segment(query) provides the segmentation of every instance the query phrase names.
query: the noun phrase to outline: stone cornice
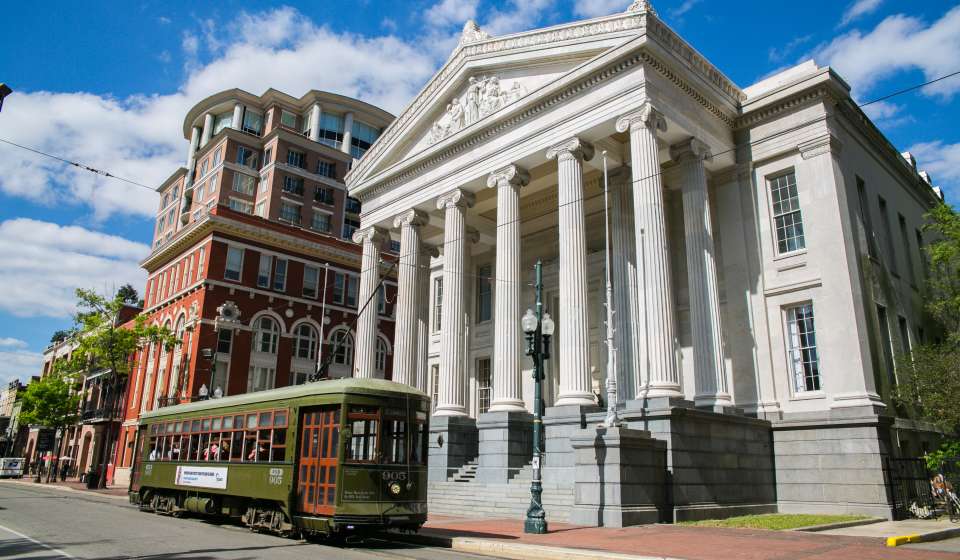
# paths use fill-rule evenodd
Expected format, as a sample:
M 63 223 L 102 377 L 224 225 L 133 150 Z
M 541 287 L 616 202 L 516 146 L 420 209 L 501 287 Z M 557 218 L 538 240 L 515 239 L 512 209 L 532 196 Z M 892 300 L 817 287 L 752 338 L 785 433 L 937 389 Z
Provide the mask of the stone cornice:
M 834 103 L 836 99 L 827 87 L 817 87 L 802 91 L 797 94 L 764 108 L 746 113 L 735 121 L 734 128 L 746 128 L 777 117 L 784 113 L 820 100 Z
M 141 261 L 140 266 L 151 272 L 159 268 L 214 232 L 230 234 L 281 248 L 328 259 L 350 266 L 359 266 L 359 250 L 350 250 L 334 247 L 332 243 L 302 239 L 297 236 L 276 231 L 271 228 L 247 223 L 217 214 L 207 214 L 199 222 L 195 222 L 182 231 L 170 242 Z
M 830 153 L 839 154 L 842 148 L 842 143 L 832 134 L 828 134 L 815 139 L 800 143 L 797 147 L 801 155 L 804 160 L 810 159 L 819 155 Z
M 693 98 L 703 107 L 709 111 L 715 116 L 729 126 L 733 126 L 736 119 L 710 101 L 694 87 L 684 80 L 666 64 L 661 61 L 648 52 L 644 52 L 640 54 L 643 62 L 666 78 L 685 93 Z

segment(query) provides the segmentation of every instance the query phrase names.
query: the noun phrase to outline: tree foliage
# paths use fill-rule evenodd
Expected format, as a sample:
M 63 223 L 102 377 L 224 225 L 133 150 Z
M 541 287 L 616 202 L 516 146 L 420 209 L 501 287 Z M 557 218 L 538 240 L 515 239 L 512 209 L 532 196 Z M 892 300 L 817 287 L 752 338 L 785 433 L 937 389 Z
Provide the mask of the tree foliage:
M 950 434 L 960 432 L 960 338 L 960 216 L 948 204 L 940 204 L 927 215 L 929 222 L 923 229 L 935 237 L 926 247 L 927 283 L 925 298 L 926 310 L 939 323 L 943 333 L 943 342 L 915 346 L 909 355 L 898 356 L 897 363 L 899 384 L 896 396 L 898 404 Z
M 124 285 L 117 291 L 116 296 L 121 302 L 133 305 L 142 305 L 138 291 L 129 283 Z
M 56 372 L 37 381 L 31 382 L 27 387 L 22 400 L 21 409 L 19 418 L 22 424 L 37 425 L 52 428 L 63 428 L 76 422 L 78 418 L 78 408 L 81 397 L 80 393 L 76 390 L 76 382 L 69 377 Z
M 69 338 L 74 334 L 72 329 L 56 330 L 51 337 L 50 342 L 52 344 L 59 343 Z

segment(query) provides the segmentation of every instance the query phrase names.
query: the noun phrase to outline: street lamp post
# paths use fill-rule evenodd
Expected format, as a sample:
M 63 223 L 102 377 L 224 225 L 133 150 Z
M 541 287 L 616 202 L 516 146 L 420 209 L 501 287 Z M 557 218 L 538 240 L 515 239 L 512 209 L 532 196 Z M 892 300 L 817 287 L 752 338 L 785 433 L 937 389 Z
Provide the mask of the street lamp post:
M 549 314 L 543 312 L 542 293 L 542 263 L 538 260 L 535 267 L 536 312 L 529 309 L 521 320 L 521 325 L 526 337 L 527 344 L 526 355 L 531 356 L 534 363 L 534 408 L 532 474 L 531 489 L 531 502 L 527 512 L 524 527 L 525 533 L 543 534 L 547 532 L 547 524 L 542 504 L 542 487 L 541 470 L 543 430 L 542 421 L 543 402 L 542 397 L 542 382 L 544 378 L 544 361 L 549 358 L 550 339 L 554 332 L 554 323 Z

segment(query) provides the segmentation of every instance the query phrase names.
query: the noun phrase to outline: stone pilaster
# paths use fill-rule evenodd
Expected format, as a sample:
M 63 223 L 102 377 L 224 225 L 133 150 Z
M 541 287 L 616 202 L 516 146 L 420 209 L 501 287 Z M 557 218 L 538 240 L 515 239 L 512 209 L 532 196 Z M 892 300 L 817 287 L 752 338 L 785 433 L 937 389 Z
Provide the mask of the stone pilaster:
M 213 133 L 214 123 L 214 115 L 211 113 L 207 113 L 204 115 L 204 119 L 200 144 L 201 147 L 207 144 L 212 137 Z
M 320 131 L 319 133 L 322 109 L 319 103 L 314 103 L 311 108 L 309 117 L 310 121 L 310 139 L 315 142 L 319 142 L 320 138 Z
M 690 306 L 690 317 L 696 386 L 695 391 L 695 405 L 708 407 L 732 405 L 723 355 L 716 267 L 714 256 L 715 252 L 704 162 L 712 157 L 708 146 L 695 138 L 691 138 L 671 147 L 671 157 L 680 165 Z
M 520 305 L 521 284 L 520 265 L 520 237 L 519 190 L 529 182 L 529 173 L 513 164 L 492 173 L 487 180 L 487 187 L 497 189 L 497 233 L 495 287 L 495 342 L 493 380 L 493 398 L 489 412 L 514 411 L 525 411 L 522 395 L 521 370 L 519 360 L 521 348 Z
M 236 103 L 234 106 L 233 115 L 231 124 L 233 129 L 238 130 L 242 130 L 242 123 L 244 107 L 241 103 Z
M 190 145 L 188 151 L 187 164 L 186 166 L 187 170 L 184 185 L 184 189 L 181 198 L 180 222 L 185 225 L 189 220 L 193 194 L 194 175 L 196 167 L 196 153 L 198 149 L 202 132 L 200 127 L 192 126 Z
M 427 222 L 426 214 L 417 210 L 410 210 L 397 216 L 394 221 L 394 228 L 400 228 L 400 252 L 398 273 L 398 286 L 394 344 L 393 381 L 414 386 L 416 382 L 418 320 L 421 270 L 420 259 L 420 227 Z
M 615 125 L 620 133 L 629 130 L 632 171 L 636 260 L 638 272 L 638 319 L 635 323 L 636 336 L 639 342 L 639 354 L 635 357 L 638 367 L 635 374 L 635 398 L 663 396 L 682 396 L 676 362 L 675 343 L 676 337 L 674 300 L 670 268 L 670 260 L 657 134 L 666 130 L 666 122 L 662 115 L 648 102 L 638 111 L 620 118 Z
M 434 414 L 440 416 L 466 416 L 465 393 L 466 374 L 464 370 L 465 334 L 464 316 L 465 312 L 465 282 L 467 250 L 467 242 L 477 242 L 476 230 L 468 230 L 466 223 L 466 210 L 474 204 L 474 195 L 466 191 L 455 189 L 437 199 L 437 208 L 445 212 L 444 234 L 442 317 L 438 403 Z
M 550 148 L 545 155 L 549 159 L 558 159 L 558 184 L 560 268 L 560 320 L 557 325 L 559 356 L 559 381 L 560 389 L 556 406 L 596 404 L 591 384 L 589 351 L 590 347 L 587 292 L 586 247 L 586 235 L 582 162 L 592 158 L 594 150 L 591 144 L 578 138 L 573 137 Z
M 353 376 L 357 378 L 371 378 L 376 376 L 377 303 L 371 298 L 376 298 L 375 292 L 379 284 L 380 248 L 386 233 L 380 228 L 370 227 L 354 232 L 353 241 L 362 245 L 362 255 L 358 307 L 359 314 L 357 322 L 355 353 L 353 365 Z

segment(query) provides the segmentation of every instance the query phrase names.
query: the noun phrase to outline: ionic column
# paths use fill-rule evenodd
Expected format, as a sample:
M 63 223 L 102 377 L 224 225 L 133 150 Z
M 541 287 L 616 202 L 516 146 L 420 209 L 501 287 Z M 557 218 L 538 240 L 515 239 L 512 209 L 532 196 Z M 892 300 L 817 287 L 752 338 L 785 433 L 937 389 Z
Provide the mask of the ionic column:
M 373 299 L 379 284 L 379 272 L 380 248 L 385 237 L 384 230 L 374 227 L 355 231 L 352 241 L 362 245 L 361 273 L 358 300 L 358 317 L 357 321 L 355 353 L 353 365 L 353 377 L 358 378 L 372 378 L 376 376 L 377 303 Z
M 400 252 L 398 274 L 398 288 L 395 327 L 393 374 L 393 381 L 416 387 L 417 346 L 420 282 L 420 227 L 428 221 L 425 213 L 412 209 L 397 216 L 394 220 L 394 228 L 400 228 Z
M 582 161 L 592 159 L 594 151 L 591 144 L 574 137 L 550 148 L 545 155 L 549 159 L 558 159 L 558 182 L 560 273 L 559 278 L 560 298 L 560 311 L 558 324 L 559 376 L 560 391 L 555 406 L 574 405 L 596 405 L 592 389 L 589 354 L 590 346 L 588 316 L 585 222 Z
M 656 131 L 666 131 L 666 122 L 662 115 L 648 102 L 638 111 L 620 118 L 615 125 L 619 132 L 629 131 L 632 172 L 635 240 L 638 290 L 638 319 L 635 324 L 639 350 L 635 359 L 638 367 L 634 375 L 635 398 L 658 397 L 682 397 L 676 363 L 675 345 L 676 335 L 667 227 Z
M 214 117 L 212 113 L 207 113 L 204 117 L 203 127 L 202 132 L 202 136 L 200 142 L 200 146 L 203 146 L 207 144 L 211 138 L 213 134 L 214 122 Z
M 678 163 L 682 192 L 690 307 L 690 317 L 696 386 L 695 391 L 695 405 L 700 406 L 732 406 L 723 358 L 719 303 L 713 237 L 704 160 L 712 158 L 709 146 L 693 137 L 686 141 L 671 147 L 671 157 Z
M 519 189 L 529 183 L 529 173 L 513 164 L 492 173 L 488 178 L 487 187 L 497 189 L 497 234 L 495 284 L 495 312 L 493 388 L 493 398 L 489 412 L 506 411 L 525 411 L 522 395 L 522 383 L 519 359 L 521 347 L 520 324 L 520 296 L 521 292 L 520 253 Z
M 315 142 L 319 142 L 320 137 L 319 134 L 320 123 L 322 111 L 321 107 L 319 103 L 314 103 L 311 108 L 309 117 L 310 121 L 310 139 Z
M 187 164 L 186 166 L 187 170 L 184 182 L 184 189 L 181 198 L 180 222 L 185 225 L 189 220 L 190 214 L 190 209 L 193 197 L 193 191 L 194 177 L 196 166 L 196 153 L 199 147 L 200 138 L 202 133 L 200 127 L 192 126 L 190 146 L 188 150 Z
M 467 241 L 476 242 L 477 234 L 466 227 L 466 210 L 474 205 L 474 194 L 457 189 L 437 199 L 437 208 L 445 211 L 444 233 L 442 316 L 438 404 L 434 415 L 441 416 L 466 416 L 464 356 L 465 346 L 465 327 L 464 322 L 466 258 Z

